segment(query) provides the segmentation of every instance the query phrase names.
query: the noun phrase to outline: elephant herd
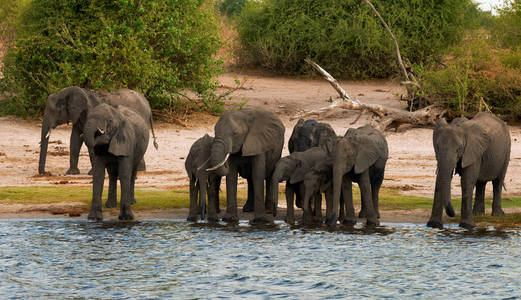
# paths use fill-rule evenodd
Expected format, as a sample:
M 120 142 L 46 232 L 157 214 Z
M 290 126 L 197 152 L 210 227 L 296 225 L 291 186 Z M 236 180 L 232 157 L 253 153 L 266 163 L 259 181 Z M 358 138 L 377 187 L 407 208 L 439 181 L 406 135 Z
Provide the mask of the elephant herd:
M 353 226 L 357 221 L 352 198 L 352 182 L 356 182 L 360 189 L 362 207 L 357 217 L 366 218 L 367 225 L 379 225 L 378 199 L 389 153 L 386 139 L 379 131 L 368 125 L 348 129 L 344 136 L 337 136 L 330 124 L 300 119 L 293 129 L 288 145 L 290 154 L 282 158 L 284 127 L 276 115 L 258 108 L 225 112 L 215 126 L 215 138 L 206 135 L 194 143 L 187 157 L 185 166 L 190 180 L 190 208 L 188 220 L 195 221 L 200 217 L 213 222 L 218 221 L 217 214 L 219 210 L 219 188 L 222 176 L 226 176 L 226 212 L 222 220 L 230 222 L 237 222 L 237 180 L 238 174 L 248 181 L 248 197 L 243 212 L 254 211 L 253 223 L 267 223 L 277 214 L 279 183 L 285 180 L 285 192 L 287 208 L 286 223 L 295 223 L 294 210 L 295 205 L 303 210 L 301 223 L 322 222 L 322 193 L 326 201 L 326 211 L 325 222 L 331 227 L 339 222 Z M 501 206 L 501 193 L 510 157 L 511 142 L 508 128 L 502 120 L 489 113 L 478 113 L 473 119 L 457 118 L 449 124 L 443 118 L 434 125 L 433 143 L 437 161 L 436 179 L 433 208 L 428 226 L 442 228 L 443 207 L 449 216 L 455 216 L 450 194 L 452 175 L 458 173 L 461 177 L 462 201 L 460 226 L 471 229 L 474 225 L 473 214 L 484 214 L 484 192 L 487 181 L 493 182 L 493 200 L 492 215 L 504 215 Z M 476 194 L 473 208 L 472 203 L 474 187 Z
M 386 139 L 379 131 L 369 125 L 348 129 L 343 136 L 337 136 L 331 125 L 313 120 L 298 120 L 288 141 L 289 155 L 282 157 L 285 127 L 276 114 L 262 109 L 242 109 L 224 112 L 215 125 L 214 138 L 207 134 L 199 139 L 191 146 L 185 165 L 190 182 L 190 206 L 188 220 L 207 219 L 210 223 L 219 221 L 219 195 L 222 176 L 226 178 L 226 210 L 221 219 L 232 223 L 238 221 L 237 190 L 238 175 L 246 179 L 248 187 L 247 200 L 242 211 L 254 213 L 251 223 L 271 223 L 277 212 L 280 182 L 285 182 L 286 222 L 295 223 L 294 205 L 303 210 L 301 223 L 324 222 L 334 227 L 339 221 L 343 224 L 355 225 L 358 217 L 365 218 L 368 225 L 378 225 L 380 216 L 378 206 L 379 191 L 383 180 L 389 152 Z M 102 194 L 106 169 L 109 176 L 108 198 L 104 207 L 117 206 L 116 191 L 118 178 L 121 185 L 120 220 L 133 220 L 131 204 L 135 203 L 134 186 L 137 171 L 147 168 L 143 159 L 149 142 L 149 125 L 152 130 L 154 145 L 157 149 L 149 104 L 145 97 L 134 91 L 125 88 L 109 94 L 76 87 L 68 87 L 48 97 L 42 125 L 39 174 L 45 173 L 46 154 L 51 130 L 57 126 L 72 121 L 73 127 L 70 142 L 70 167 L 66 174 L 79 174 L 77 166 L 80 147 L 84 142 L 88 149 L 92 167 L 93 183 L 92 203 L 88 219 L 102 220 Z M 433 208 L 427 226 L 442 228 L 443 208 L 450 217 L 455 215 L 451 200 L 451 182 L 455 173 L 461 176 L 462 201 L 460 226 L 470 228 L 474 226 L 473 215 L 485 213 L 484 194 L 486 183 L 492 180 L 493 188 L 492 215 L 503 215 L 501 204 L 501 193 L 510 157 L 511 142 L 508 128 L 502 120 L 489 113 L 479 113 L 471 119 L 456 118 L 449 124 L 443 118 L 434 125 L 433 142 L 437 163 Z M 357 217 L 353 204 L 352 182 L 358 183 L 361 196 L 361 209 Z M 322 215 L 322 193 L 326 201 L 325 221 Z M 475 199 L 472 207 L 474 188 Z

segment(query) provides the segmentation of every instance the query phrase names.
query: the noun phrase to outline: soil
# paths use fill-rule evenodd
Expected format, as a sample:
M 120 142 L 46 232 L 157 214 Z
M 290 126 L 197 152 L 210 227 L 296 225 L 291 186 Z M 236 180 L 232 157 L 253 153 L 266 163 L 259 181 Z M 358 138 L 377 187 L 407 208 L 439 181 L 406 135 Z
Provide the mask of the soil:
M 79 161 L 80 175 L 64 175 L 69 166 L 69 142 L 71 125 L 64 125 L 52 130 L 46 167 L 47 174 L 43 176 L 37 175 L 41 122 L 36 120 L 25 120 L 13 117 L 1 117 L 0 122 L 0 186 L 54 185 L 59 184 L 74 186 L 90 186 L 91 180 L 87 173 L 91 167 L 85 145 L 82 149 Z M 312 110 L 329 105 L 329 101 L 338 97 L 335 90 L 326 81 L 319 79 L 300 79 L 259 75 L 242 75 L 234 73 L 228 73 L 219 77 L 222 92 L 228 87 L 233 87 L 235 79 L 246 81 L 242 88 L 232 93 L 232 100 L 226 100 L 226 109 L 233 109 L 240 106 L 265 108 L 278 114 L 286 127 L 286 142 L 298 119 L 290 120 L 297 112 Z M 155 130 L 160 150 L 155 150 L 151 141 L 145 157 L 148 171 L 139 173 L 136 186 L 141 189 L 188 189 L 188 180 L 184 168 L 184 161 L 190 147 L 195 140 L 207 133 L 213 136 L 213 126 L 219 117 L 203 113 L 196 113 L 187 116 L 175 123 L 155 122 Z M 398 130 L 385 132 L 389 147 L 390 155 L 387 165 L 383 187 L 398 189 L 402 194 L 433 197 L 436 164 L 432 142 L 432 128 L 415 128 L 408 126 L 402 126 Z M 341 81 L 341 85 L 351 97 L 357 97 L 361 102 L 379 104 L 391 107 L 400 107 L 399 95 L 405 92 L 403 88 L 395 82 L 386 80 L 372 81 Z M 506 177 L 505 197 L 521 195 L 521 178 L 515 175 L 521 173 L 521 144 L 517 142 L 521 137 L 521 128 L 511 126 L 512 148 L 511 160 Z M 343 135 L 348 128 L 361 126 L 370 122 L 369 116 L 362 116 L 355 124 L 351 124 L 358 116 L 358 112 L 348 111 L 340 111 L 319 121 L 330 123 L 338 135 Z M 416 216 L 421 215 L 419 222 L 426 221 L 430 212 L 383 212 L 383 221 L 410 222 L 417 219 Z M 42 217 L 38 214 L 30 215 L 31 207 L 25 207 L 22 211 L 3 205 L 0 209 L 0 217 L 27 216 Z M 162 212 L 135 213 L 145 218 L 163 216 Z M 459 179 L 454 178 L 452 196 L 459 196 Z M 174 215 L 184 218 L 187 213 L 182 211 L 165 213 L 170 218 Z M 492 188 L 490 183 L 487 187 L 487 194 L 491 196 Z M 287 144 L 282 155 L 288 155 Z

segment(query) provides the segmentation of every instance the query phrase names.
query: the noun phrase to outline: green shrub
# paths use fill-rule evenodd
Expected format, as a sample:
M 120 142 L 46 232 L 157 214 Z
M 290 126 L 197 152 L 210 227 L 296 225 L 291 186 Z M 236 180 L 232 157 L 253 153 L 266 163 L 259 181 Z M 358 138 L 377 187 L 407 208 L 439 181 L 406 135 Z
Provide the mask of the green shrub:
M 178 96 L 184 89 L 190 89 L 202 95 L 212 94 L 216 87 L 215 75 L 221 72 L 221 62 L 214 57 L 221 44 L 213 12 L 213 2 L 201 0 L 157 0 L 143 1 L 121 0 L 110 1 L 94 0 L 33 0 L 24 10 L 16 27 L 14 46 L 9 48 L 4 59 L 3 78 L 0 83 L 0 91 L 14 96 L 2 106 L 3 112 L 21 115 L 34 115 L 41 112 L 48 94 L 67 86 L 76 85 L 89 88 L 111 90 L 126 87 L 140 91 L 149 99 L 153 108 L 164 109 L 176 105 L 181 101 Z
M 241 12 L 247 1 L 248 0 L 221 0 L 217 5 L 219 10 L 222 15 L 227 15 L 228 17 L 233 16 L 239 15 Z
M 488 37 L 488 32 L 482 30 L 469 32 L 467 39 L 460 45 L 454 47 L 450 50 L 442 68 L 429 68 L 420 73 L 421 84 L 425 91 L 427 98 L 434 102 L 447 107 L 453 116 L 471 115 L 480 110 L 486 110 L 485 106 L 480 100 L 481 96 L 488 105 L 493 113 L 510 116 L 517 119 L 521 119 L 521 71 L 519 59 L 521 55 L 521 49 L 517 50 L 502 49 L 495 47 Z
M 244 49 L 241 62 L 259 66 L 274 72 L 286 74 L 301 74 L 311 71 L 302 61 L 306 58 L 311 58 L 335 76 L 346 78 L 386 77 L 397 71 L 395 54 L 392 42 L 378 19 L 367 5 L 358 0 L 346 0 L 342 1 L 330 0 L 273 0 L 255 1 L 251 0 L 243 9 L 238 21 L 238 31 L 240 40 Z M 444 0 L 440 1 L 422 0 L 374 0 L 373 3 L 391 28 L 399 42 L 402 55 L 413 63 L 425 63 L 440 59 L 443 50 L 461 39 L 463 28 L 470 23 L 469 10 L 476 7 L 470 0 Z
M 521 0 L 507 0 L 505 6 L 498 10 L 499 16 L 495 20 L 493 27 L 493 35 L 498 42 L 504 47 L 511 48 L 519 48 L 521 45 Z

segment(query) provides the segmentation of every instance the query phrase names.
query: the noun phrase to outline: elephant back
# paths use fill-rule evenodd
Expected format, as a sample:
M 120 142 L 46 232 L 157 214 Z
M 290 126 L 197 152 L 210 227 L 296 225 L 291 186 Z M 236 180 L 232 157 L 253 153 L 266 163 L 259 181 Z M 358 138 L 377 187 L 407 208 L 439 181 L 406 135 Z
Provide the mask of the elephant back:
M 115 91 L 115 92 L 101 96 L 102 101 L 110 105 L 115 107 L 120 105 L 129 108 L 133 110 L 138 114 L 145 120 L 149 120 L 151 116 L 151 109 L 147 99 L 141 94 L 133 90 L 124 88 Z

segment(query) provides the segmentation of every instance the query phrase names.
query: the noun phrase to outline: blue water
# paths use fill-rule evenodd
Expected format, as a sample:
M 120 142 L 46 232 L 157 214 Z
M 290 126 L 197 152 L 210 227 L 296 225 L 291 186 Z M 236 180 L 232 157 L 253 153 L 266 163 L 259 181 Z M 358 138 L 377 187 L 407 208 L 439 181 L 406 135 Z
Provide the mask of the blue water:
M 271 228 L 256 228 L 244 223 L 230 227 L 222 225 L 192 224 L 182 221 L 145 221 L 130 223 L 109 222 L 95 223 L 78 220 L 4 220 L 0 222 L 0 298 L 70 298 L 74 297 L 101 298 L 173 298 L 178 299 L 209 298 L 283 298 L 298 299 L 337 298 L 456 299 L 468 298 L 497 299 L 521 296 L 521 231 L 499 231 L 492 228 L 468 231 L 454 227 L 442 230 L 428 228 L 423 225 L 403 224 L 388 224 L 376 229 L 367 229 L 362 226 L 329 231 L 325 228 L 291 228 L 282 222 Z

